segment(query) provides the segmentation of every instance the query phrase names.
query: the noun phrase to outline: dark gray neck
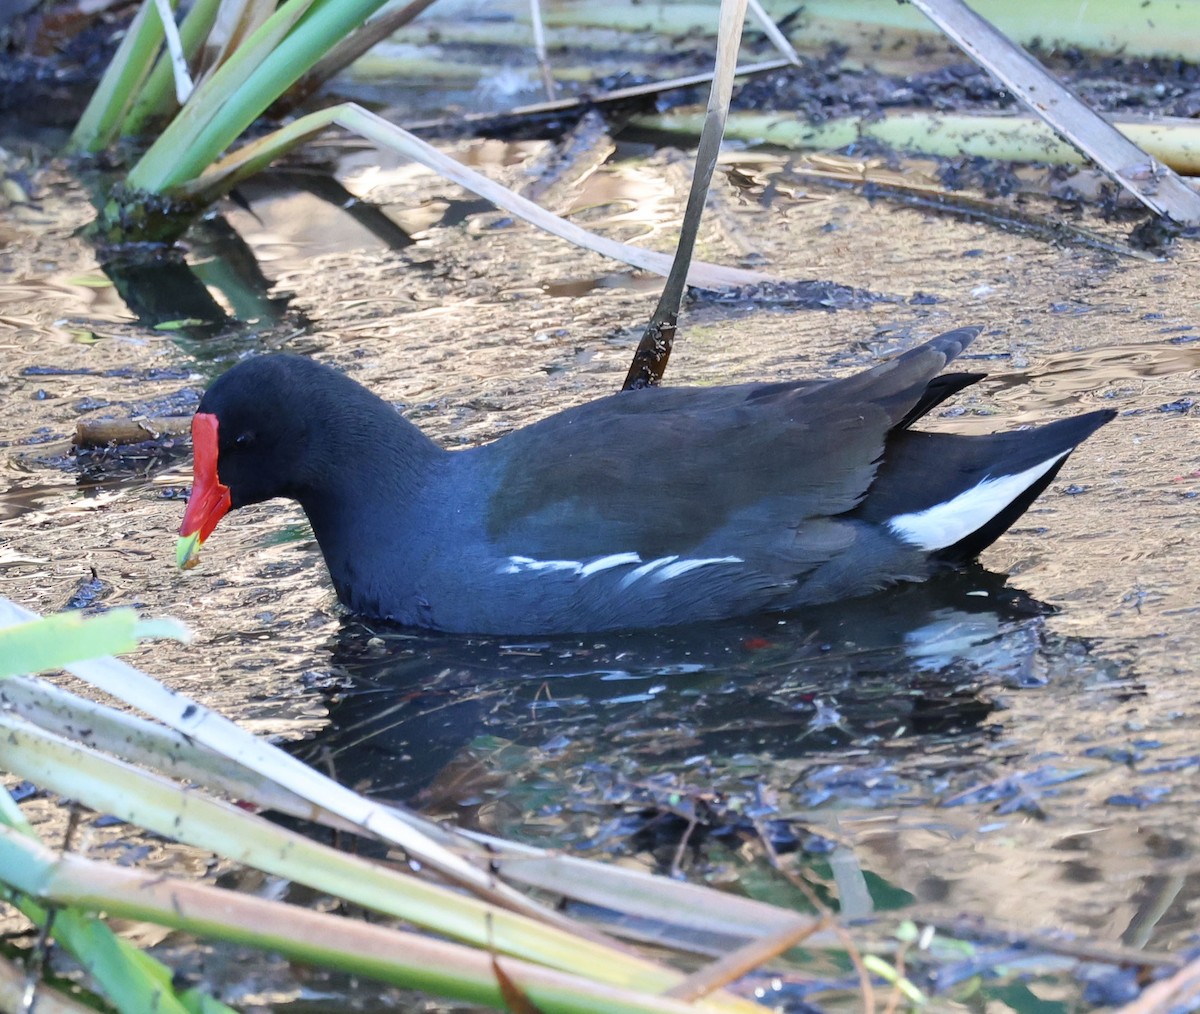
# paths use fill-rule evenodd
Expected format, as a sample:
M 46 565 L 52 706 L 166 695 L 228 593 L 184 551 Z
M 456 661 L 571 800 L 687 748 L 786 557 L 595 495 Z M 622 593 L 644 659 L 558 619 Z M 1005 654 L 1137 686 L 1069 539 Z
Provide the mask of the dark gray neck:
M 404 548 L 419 541 L 424 519 L 449 466 L 449 456 L 387 403 L 356 385 L 340 392 L 340 397 L 310 417 L 321 420 L 320 430 L 309 434 L 311 467 L 294 495 L 308 515 L 340 599 L 352 608 L 370 612 L 387 576 L 384 565 L 393 570 L 405 567 Z

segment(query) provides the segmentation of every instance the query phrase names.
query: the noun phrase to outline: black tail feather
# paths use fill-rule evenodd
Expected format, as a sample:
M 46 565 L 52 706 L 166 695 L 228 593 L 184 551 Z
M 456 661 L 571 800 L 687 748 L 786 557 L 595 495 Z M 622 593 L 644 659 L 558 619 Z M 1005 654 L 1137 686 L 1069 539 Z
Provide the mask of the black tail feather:
M 1117 414 L 1113 410 L 1103 410 L 1061 420 L 1034 429 L 974 436 L 895 429 L 890 435 L 879 470 L 864 502 L 849 516 L 882 525 L 899 516 L 923 512 L 952 500 L 986 480 L 1019 474 L 1062 455 L 1061 459 L 977 529 L 956 542 L 934 552 L 935 558 L 955 562 L 971 559 L 1004 533 L 1051 483 L 1072 450 Z
M 962 390 L 984 379 L 987 375 L 983 373 L 953 373 L 939 375 L 930 381 L 920 399 L 912 408 L 895 426 L 899 429 L 907 429 L 914 423 L 945 401 Z

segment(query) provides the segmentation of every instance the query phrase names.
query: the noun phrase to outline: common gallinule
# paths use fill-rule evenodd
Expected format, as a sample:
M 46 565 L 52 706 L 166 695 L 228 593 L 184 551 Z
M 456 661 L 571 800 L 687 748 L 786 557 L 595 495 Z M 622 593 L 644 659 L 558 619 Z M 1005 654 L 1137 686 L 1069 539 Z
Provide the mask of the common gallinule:
M 328 366 L 290 354 L 247 359 L 215 380 L 194 417 L 194 484 L 181 529 L 178 562 L 193 566 L 200 546 L 228 510 L 276 497 L 296 499 L 308 515 L 341 602 L 356 612 L 422 627 L 461 632 L 529 634 L 659 626 L 798 607 L 868 593 L 898 581 L 925 579 L 935 567 L 968 560 L 1001 535 L 1048 485 L 1073 449 L 1116 413 L 1098 410 L 1029 430 L 975 436 L 913 431 L 912 423 L 983 374 L 938 374 L 979 332 L 964 327 L 849 378 L 701 388 L 653 388 L 621 393 L 569 409 L 475 449 L 443 451 L 379 397 Z

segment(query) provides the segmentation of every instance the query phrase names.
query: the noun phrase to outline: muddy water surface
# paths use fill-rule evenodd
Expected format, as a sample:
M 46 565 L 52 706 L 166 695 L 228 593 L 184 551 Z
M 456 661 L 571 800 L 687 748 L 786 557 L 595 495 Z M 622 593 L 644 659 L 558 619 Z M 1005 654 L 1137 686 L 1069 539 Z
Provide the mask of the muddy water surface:
M 1001 927 L 1081 935 L 1166 952 L 1193 946 L 1200 877 L 1200 407 L 1200 252 L 1184 244 L 1168 262 L 1118 258 L 841 194 L 786 187 L 780 160 L 738 155 L 738 187 L 720 173 L 700 255 L 793 278 L 825 278 L 893 298 L 833 313 L 793 309 L 780 300 L 693 303 L 666 379 L 699 384 L 846 373 L 962 323 L 986 328 L 964 365 L 990 375 L 931 418 L 929 426 L 981 433 L 1109 406 L 1121 414 L 1080 449 L 1036 506 L 967 574 L 816 613 L 687 631 L 522 643 L 381 629 L 341 615 L 302 513 L 286 503 L 249 507 L 223 522 L 194 572 L 175 571 L 172 553 L 191 471 L 188 452 L 75 455 L 69 440 L 80 418 L 189 414 L 208 380 L 240 355 L 287 347 L 332 362 L 392 401 L 443 445 L 468 446 L 618 387 L 659 284 L 534 232 L 413 168 L 379 166 L 360 153 L 343 164 L 342 180 L 417 235 L 416 245 L 395 250 L 309 194 L 256 190 L 253 214 L 226 209 L 273 284 L 273 312 L 210 337 L 146 327 L 131 314 L 73 231 L 91 217 L 86 198 L 67 177 L 47 176 L 38 207 L 9 209 L 0 232 L 0 593 L 34 609 L 125 605 L 186 620 L 197 642 L 144 647 L 134 664 L 370 789 L 505 835 L 682 870 L 786 903 L 792 890 L 770 871 L 753 841 L 763 833 L 818 884 L 835 883 L 851 914 L 894 908 L 922 920 L 975 915 Z M 669 250 L 684 175 L 673 159 L 613 160 L 558 206 L 608 235 Z M 531 149 L 499 146 L 467 156 L 512 183 Z M 198 242 L 192 253 L 218 306 L 234 317 L 240 301 L 219 288 L 222 262 Z M 1046 978 L 1033 986 L 1044 999 L 1077 999 L 1080 984 Z M 693 815 L 701 819 L 689 849 L 679 845 Z

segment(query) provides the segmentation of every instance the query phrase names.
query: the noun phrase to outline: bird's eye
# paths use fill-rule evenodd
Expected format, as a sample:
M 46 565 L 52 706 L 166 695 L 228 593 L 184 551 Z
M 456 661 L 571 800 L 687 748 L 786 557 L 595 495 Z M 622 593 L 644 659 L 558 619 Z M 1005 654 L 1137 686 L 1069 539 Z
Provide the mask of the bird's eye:
M 240 447 L 246 447 L 254 441 L 254 433 L 251 431 L 244 431 L 237 436 L 235 440 L 235 444 Z

